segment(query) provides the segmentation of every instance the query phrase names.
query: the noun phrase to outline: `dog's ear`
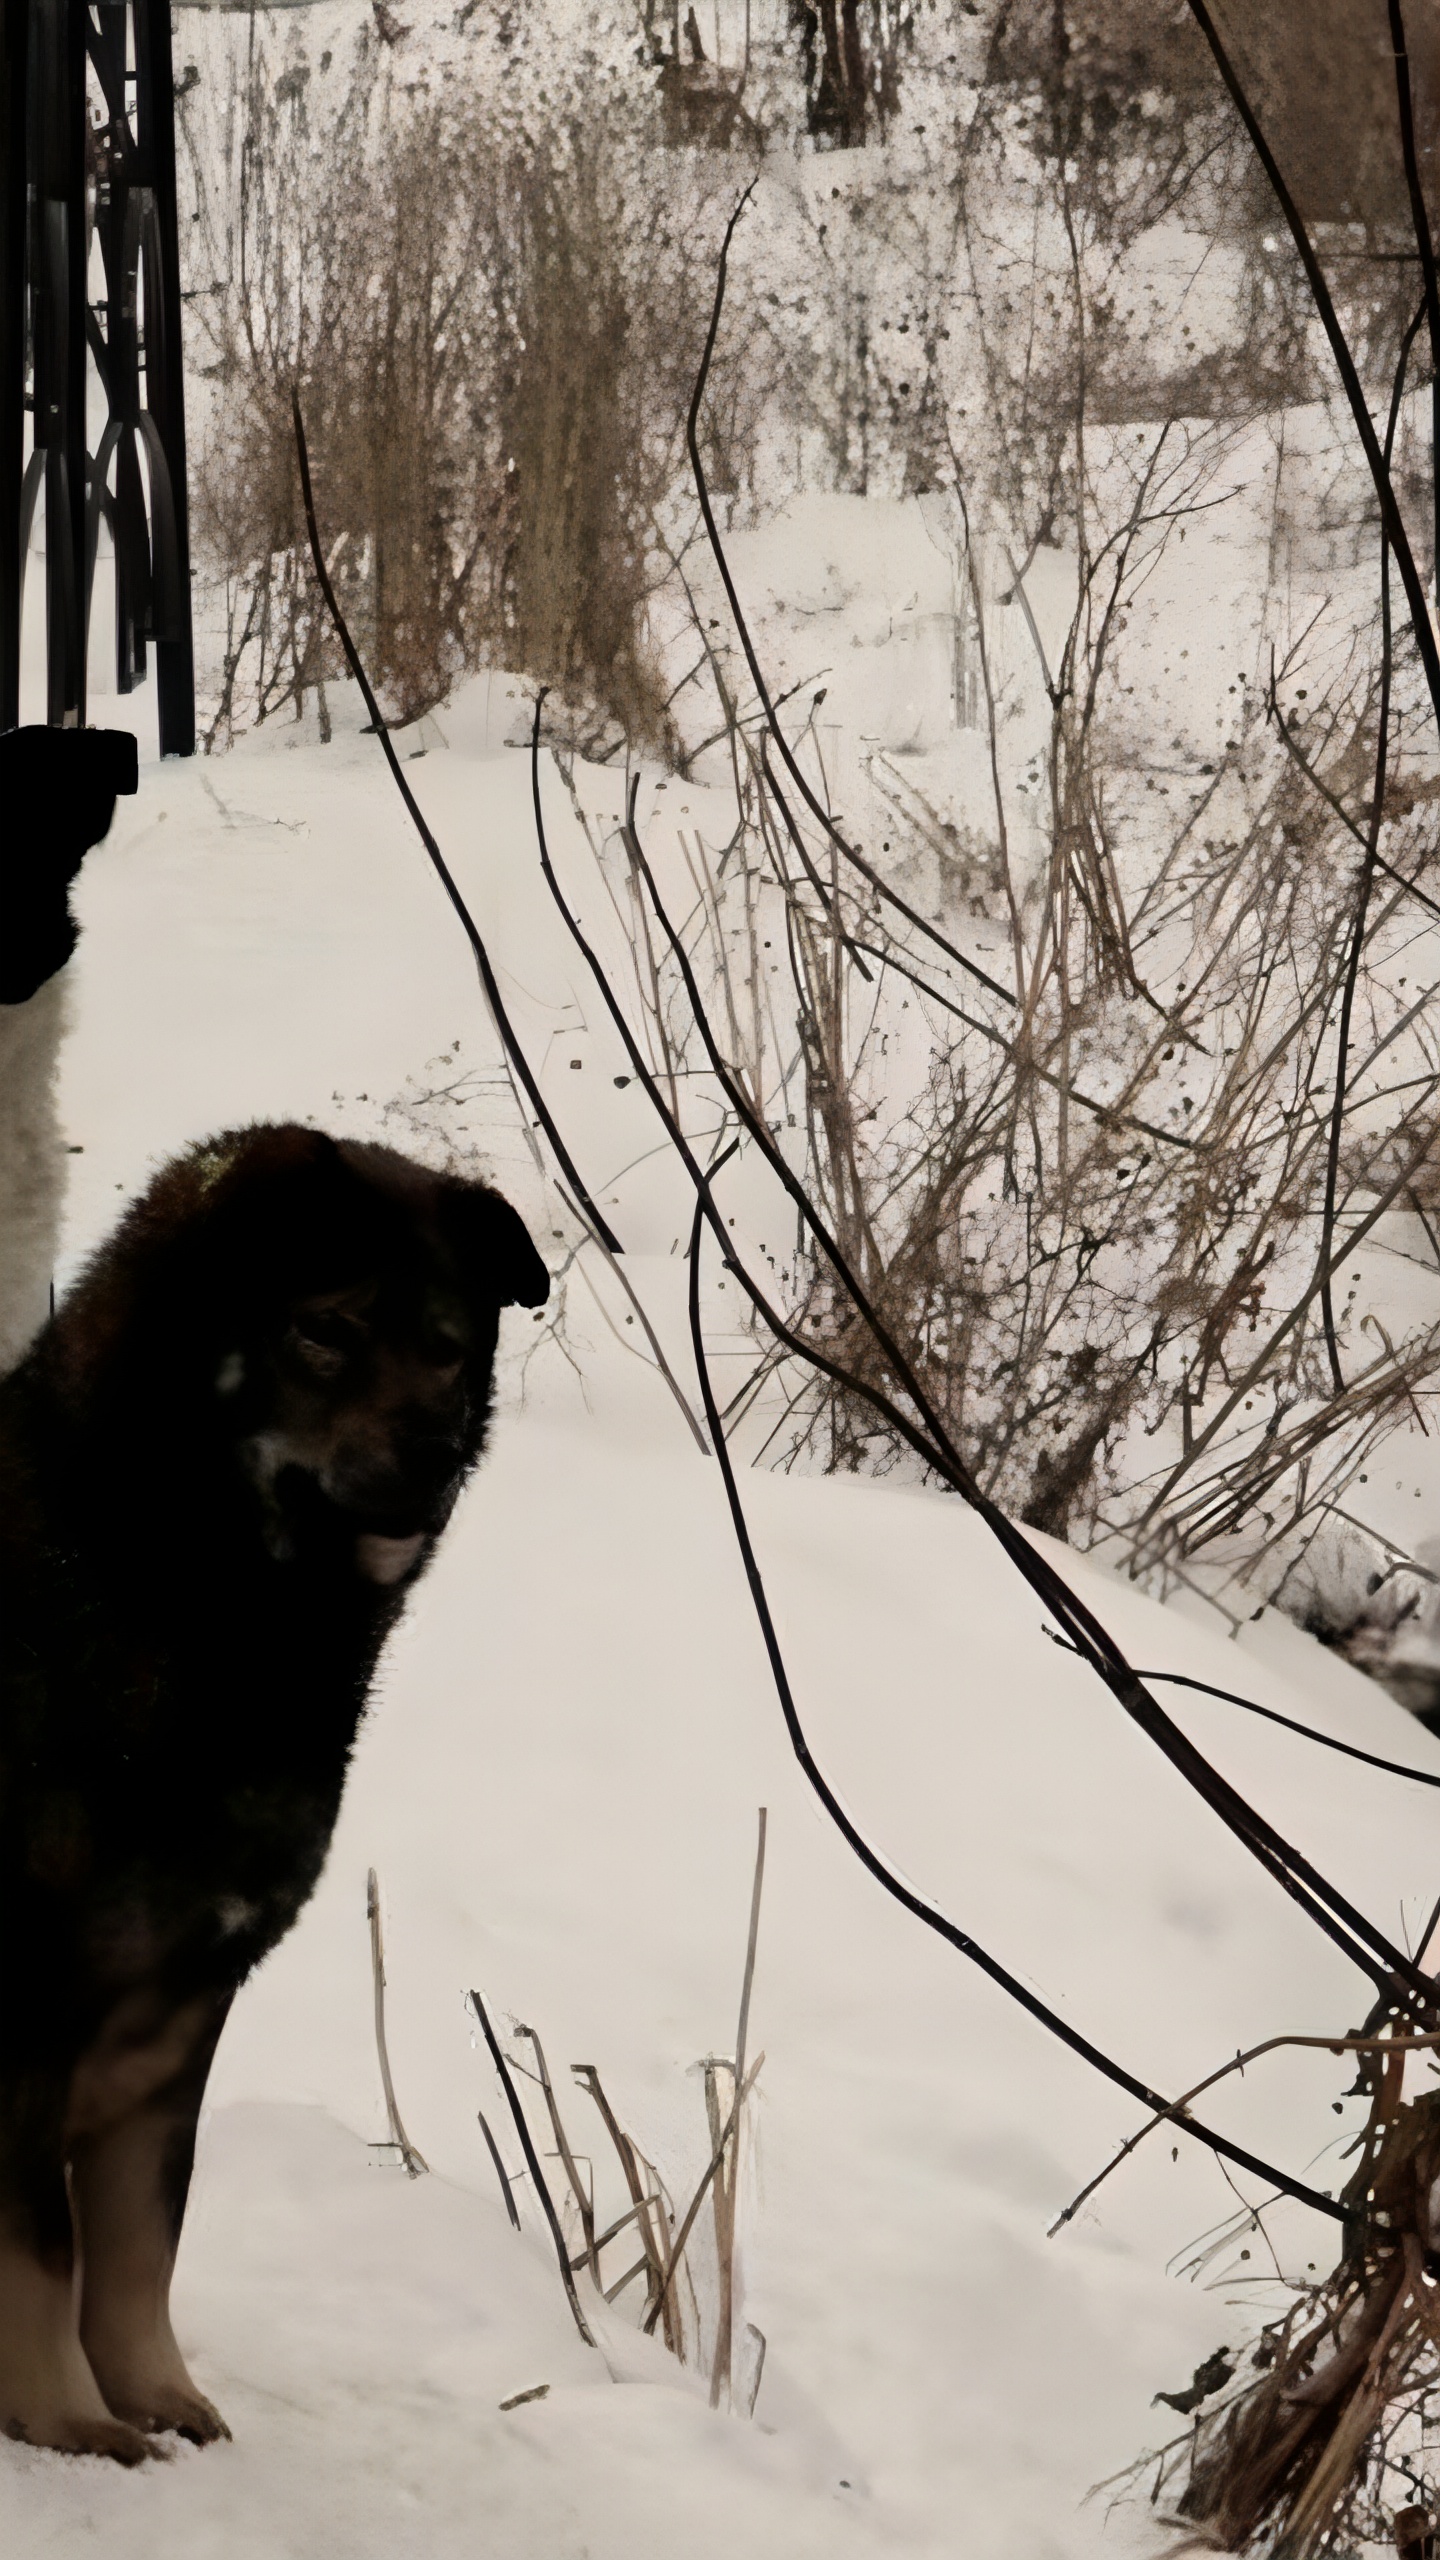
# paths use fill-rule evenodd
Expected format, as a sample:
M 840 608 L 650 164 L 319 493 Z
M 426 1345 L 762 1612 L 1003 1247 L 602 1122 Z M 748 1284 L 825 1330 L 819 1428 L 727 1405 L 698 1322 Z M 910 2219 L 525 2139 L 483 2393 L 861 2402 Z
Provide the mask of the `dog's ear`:
M 165 1165 L 97 1252 L 47 1330 L 48 1359 L 66 1397 L 82 1398 L 123 1354 L 129 1375 L 149 1379 L 157 1369 L 178 1377 L 190 1358 L 209 1359 L 214 1333 L 229 1337 L 237 1324 L 244 1329 L 267 1300 L 298 1232 L 328 1235 L 336 1229 L 335 1200 L 347 1181 L 336 1143 L 319 1131 L 294 1124 L 262 1125 L 219 1132 Z
M 485 1185 L 457 1183 L 446 1187 L 442 1202 L 442 1223 L 460 1266 L 466 1296 L 491 1305 L 517 1304 L 532 1308 L 542 1306 L 549 1296 L 550 1276 L 521 1218 L 505 1199 Z

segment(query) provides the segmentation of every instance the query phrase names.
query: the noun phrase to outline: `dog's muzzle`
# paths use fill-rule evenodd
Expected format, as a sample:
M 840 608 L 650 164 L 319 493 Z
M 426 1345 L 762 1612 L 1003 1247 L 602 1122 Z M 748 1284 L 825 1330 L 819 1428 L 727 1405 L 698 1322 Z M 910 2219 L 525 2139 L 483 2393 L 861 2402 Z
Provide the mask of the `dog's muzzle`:
M 427 1532 L 421 1532 L 399 1537 L 363 1530 L 355 1540 L 355 1559 L 358 1570 L 365 1578 L 382 1587 L 390 1588 L 402 1582 L 417 1565 L 427 1541 Z
M 438 1487 L 435 1469 L 424 1470 L 420 1484 L 394 1474 L 363 1484 L 327 1484 L 323 1473 L 292 1460 L 279 1468 L 267 1490 L 265 1535 L 271 1554 L 281 1563 L 329 1560 L 331 1570 L 352 1570 L 380 1589 L 394 1589 L 412 1574 L 447 1523 L 459 1488 L 458 1468 Z

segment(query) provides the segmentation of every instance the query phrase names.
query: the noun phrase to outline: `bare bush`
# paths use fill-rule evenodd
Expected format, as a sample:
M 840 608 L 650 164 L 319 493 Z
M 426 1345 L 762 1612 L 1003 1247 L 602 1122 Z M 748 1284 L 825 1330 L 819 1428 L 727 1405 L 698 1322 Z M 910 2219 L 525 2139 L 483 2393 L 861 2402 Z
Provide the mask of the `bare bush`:
M 865 274 L 908 326 L 896 399 L 928 362 L 955 556 L 967 641 L 968 705 L 989 754 L 990 806 L 939 804 L 900 760 L 873 757 L 870 842 L 833 817 L 813 705 L 772 718 L 737 639 L 711 638 L 718 585 L 689 564 L 711 715 L 686 695 L 690 759 L 734 789 L 723 845 L 654 849 L 668 923 L 637 892 L 634 841 L 594 844 L 636 914 L 635 997 L 670 1092 L 694 1094 L 695 1133 L 723 1142 L 741 1090 L 773 1128 L 803 1128 L 807 1179 L 833 1233 L 987 1493 L 1037 1527 L 1118 1547 L 1147 1578 L 1197 1577 L 1242 1615 L 1285 1587 L 1371 1451 L 1435 1393 L 1440 1327 L 1424 1314 L 1376 1333 L 1336 1267 L 1393 1208 L 1421 1202 L 1440 1127 L 1428 984 L 1411 988 L 1409 949 L 1435 912 L 1434 751 L 1413 639 L 1382 612 L 1373 494 L 1320 403 L 1306 423 L 1182 412 L 1185 280 L 1150 288 L 1150 361 L 1142 376 L 1113 357 L 1130 252 L 1187 199 L 1197 266 L 1207 261 L 1225 169 L 1213 113 L 1183 123 L 1190 155 L 1160 165 L 1149 134 L 1106 145 L 1099 222 L 1071 157 L 999 101 L 970 155 L 950 232 L 902 202 Z M 843 1378 L 817 1387 L 758 1344 L 755 1386 L 768 1444 L 829 1466 L 879 1468 L 913 1461 L 845 1376 L 885 1392 L 888 1360 L 828 1262 L 792 1263 L 792 1306 Z M 1178 707 L 1170 660 L 1184 653 L 1153 601 L 1184 540 L 1246 493 L 1269 569 L 1208 736 Z M 862 484 L 902 488 L 919 442 L 871 399 L 879 368 L 866 353 L 854 399 L 823 427 L 837 479 Z M 1256 310 L 1248 246 L 1230 256 L 1225 316 L 1235 362 L 1311 385 L 1311 355 L 1289 291 Z M 1398 467 L 1417 439 L 1389 284 L 1357 287 Z M 1061 553 L 1067 611 L 1043 636 L 1029 590 L 1038 559 Z M 682 945 L 732 1093 L 675 970 Z
M 527 133 L 485 104 L 395 98 L 371 32 L 358 38 L 350 78 L 321 85 L 298 55 L 281 71 L 252 23 L 251 47 L 221 108 L 191 106 L 188 134 L 198 236 L 192 264 L 214 279 L 199 299 L 214 400 L 197 476 L 197 543 L 224 621 L 210 744 L 319 690 L 338 669 L 305 562 L 294 459 L 291 392 L 301 394 L 334 580 L 391 718 L 414 721 L 477 665 L 516 667 L 558 690 L 587 746 L 620 733 L 664 751 L 671 738 L 645 616 L 656 567 L 654 522 L 674 478 L 679 385 L 695 354 L 692 205 L 675 192 L 642 229 L 624 215 L 649 132 L 616 133 L 598 110 Z

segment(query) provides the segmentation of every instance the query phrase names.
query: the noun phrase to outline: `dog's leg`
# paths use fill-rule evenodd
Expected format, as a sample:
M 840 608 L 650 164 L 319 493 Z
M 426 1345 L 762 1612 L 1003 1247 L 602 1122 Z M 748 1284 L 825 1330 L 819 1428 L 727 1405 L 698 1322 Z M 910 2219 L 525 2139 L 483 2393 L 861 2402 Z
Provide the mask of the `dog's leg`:
M 228 2426 L 188 2374 L 170 2323 L 169 2292 L 191 2175 L 201 2097 L 229 1998 L 214 2005 L 181 2069 L 124 2113 L 71 2143 L 72 2189 L 81 2242 L 80 2338 L 105 2401 L 116 2417 L 149 2434 L 170 2428 L 199 2444 L 230 2436 Z
M 6 2091 L 5 2124 L 0 2129 L 0 2430 L 30 2444 L 71 2452 L 105 2454 L 130 2465 L 143 2460 L 151 2449 L 142 2433 L 110 2411 L 81 2344 L 76 2313 L 72 2222 L 61 2157 L 57 2109 L 35 2105 L 35 2091 Z

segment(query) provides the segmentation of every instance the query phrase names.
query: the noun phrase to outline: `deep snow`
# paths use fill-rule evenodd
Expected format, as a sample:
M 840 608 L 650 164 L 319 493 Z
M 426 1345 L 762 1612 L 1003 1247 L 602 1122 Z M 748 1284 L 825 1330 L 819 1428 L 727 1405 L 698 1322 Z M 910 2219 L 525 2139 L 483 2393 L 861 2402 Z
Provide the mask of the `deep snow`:
M 787 1748 L 713 1466 L 698 1454 L 665 1388 L 623 1346 L 624 1303 L 594 1266 L 616 1333 L 571 1282 L 564 1337 L 512 1315 L 494 1448 L 386 1663 L 323 1884 L 299 1926 L 239 2001 L 216 2066 L 178 2284 L 178 2329 L 237 2441 L 135 2475 L 0 2446 L 0 2534 L 16 2552 L 132 2558 L 606 2555 L 908 2551 L 1026 2560 L 1152 2547 L 1148 2511 L 1078 2505 L 1087 2486 L 1172 2429 L 1150 2400 L 1250 2320 L 1248 2238 L 1195 2284 L 1165 2264 L 1234 2207 L 1231 2187 L 1199 2147 L 1155 2139 L 1055 2241 L 1045 2227 L 1138 2114 L 878 1892 L 822 1818 Z M 811 1741 L 860 1822 L 910 1878 L 1131 2069 L 1175 2091 L 1263 2033 L 1352 2026 L 1366 1990 L 1043 1632 L 1038 1606 L 958 1502 L 889 1487 L 746 1473 L 743 1489 Z M 222 762 L 151 768 L 85 872 L 61 1101 L 74 1178 L 60 1283 L 159 1156 L 226 1121 L 289 1113 L 402 1141 L 454 1041 L 475 1071 L 467 1135 L 561 1256 L 497 1066 L 466 951 L 369 741 L 350 725 L 327 750 L 297 732 L 264 733 Z M 611 2314 L 601 2356 L 577 2341 L 537 2217 L 510 2232 L 474 2119 L 483 2105 L 513 2160 L 493 2079 L 463 2004 L 468 1984 L 541 2031 L 553 2066 L 595 2061 L 622 2116 L 682 2191 L 706 2156 L 695 2060 L 731 2041 L 758 1804 L 771 1820 L 751 2046 L 766 2053 L 743 2223 L 744 2314 L 769 2341 L 755 2422 L 710 2414 L 689 2377 Z M 633 1250 L 628 1268 L 677 1364 L 684 1362 L 681 1189 L 673 1180 L 536 884 L 525 759 L 497 743 L 515 712 L 501 679 L 472 686 L 409 769 L 474 902 L 522 1030 L 580 1162 Z M 1218 1705 L 1171 1692 L 1178 1716 L 1225 1771 L 1383 1923 L 1413 1939 L 1439 1883 L 1430 1798 Z M 1440 1749 L 1362 1678 L 1269 1618 L 1236 1646 L 1069 1556 L 1065 1567 L 1140 1662 L 1216 1679 L 1373 1749 L 1440 1770 Z M 1329 2112 L 1351 2070 L 1310 2053 L 1275 2057 L 1207 2102 L 1211 2122 L 1327 2185 L 1357 2111 Z M 371 1863 L 385 1890 L 391 2048 L 402 2111 L 433 2173 L 412 2185 L 383 2161 L 363 1894 Z M 1287 2264 L 1324 2263 L 1331 2228 L 1292 2208 L 1266 2218 Z M 740 1184 L 735 1214 L 763 1242 L 770 1195 Z M 543 2381 L 549 2396 L 502 2414 L 498 2402 Z M 727 1312 L 712 1284 L 707 1308 L 723 1353 Z

